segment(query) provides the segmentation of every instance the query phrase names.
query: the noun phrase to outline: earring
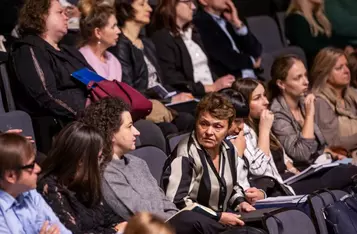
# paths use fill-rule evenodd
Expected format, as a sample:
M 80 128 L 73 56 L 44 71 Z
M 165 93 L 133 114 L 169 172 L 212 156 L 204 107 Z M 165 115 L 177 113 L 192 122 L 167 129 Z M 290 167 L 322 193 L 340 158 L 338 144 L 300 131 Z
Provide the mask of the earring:
M 98 40 L 97 44 L 100 45 L 101 43 L 102 42 Z

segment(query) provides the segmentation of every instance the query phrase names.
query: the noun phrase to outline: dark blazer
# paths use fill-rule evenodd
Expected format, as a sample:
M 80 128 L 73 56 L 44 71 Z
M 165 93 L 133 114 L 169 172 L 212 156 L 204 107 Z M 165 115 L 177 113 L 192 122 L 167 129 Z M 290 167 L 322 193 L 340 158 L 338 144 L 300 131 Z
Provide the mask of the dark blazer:
M 138 48 L 123 34 L 121 34 L 118 41 L 117 45 L 108 49 L 117 57 L 120 62 L 122 66 L 122 81 L 128 84 L 133 87 L 137 90 L 144 94 L 147 90 L 149 79 L 148 68 L 146 63 L 144 59 L 144 54 L 152 64 L 155 68 L 157 73 L 158 78 L 158 82 L 162 83 L 162 76 L 161 71 L 156 55 L 156 50 L 154 45 L 149 38 L 141 37 L 144 47 L 144 49 L 142 50 Z M 165 86 L 165 88 L 170 89 L 170 87 Z
M 212 70 L 219 76 L 231 74 L 237 77 L 241 76 L 241 69 L 253 69 L 253 65 L 250 56 L 257 58 L 261 56 L 262 52 L 262 45 L 248 29 L 248 34 L 244 36 L 240 36 L 236 34 L 231 24 L 227 22 L 227 28 L 235 43 L 240 52 L 238 53 L 232 49 L 231 42 L 225 33 L 210 15 L 202 9 L 198 9 L 193 21 L 194 24 L 201 36 L 203 44 L 206 50 L 211 63 Z
M 191 57 L 183 40 L 180 36 L 173 36 L 168 29 L 164 28 L 157 31 L 152 35 L 152 39 L 156 47 L 159 61 L 161 67 L 164 75 L 163 78 L 163 83 L 172 86 L 173 88 L 182 92 L 189 92 L 196 96 L 204 96 L 205 92 L 203 84 L 199 82 L 197 83 L 194 82 L 194 74 Z M 204 50 L 200 37 L 197 31 L 193 28 L 192 36 L 192 40 L 195 42 Z M 213 80 L 215 80 L 215 76 L 213 74 Z

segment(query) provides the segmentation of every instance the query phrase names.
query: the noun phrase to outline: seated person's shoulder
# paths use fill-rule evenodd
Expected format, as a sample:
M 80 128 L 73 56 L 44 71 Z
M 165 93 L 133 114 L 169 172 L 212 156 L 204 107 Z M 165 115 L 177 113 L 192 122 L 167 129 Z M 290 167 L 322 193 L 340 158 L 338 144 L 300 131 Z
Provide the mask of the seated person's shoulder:
M 305 18 L 302 13 L 298 11 L 294 11 L 294 12 L 289 13 L 286 17 L 285 19 L 286 23 L 292 23 L 307 22 Z
M 168 29 L 164 28 L 161 29 L 156 31 L 152 34 L 151 38 L 155 43 L 155 41 L 160 42 L 164 41 L 173 40 L 173 36 Z

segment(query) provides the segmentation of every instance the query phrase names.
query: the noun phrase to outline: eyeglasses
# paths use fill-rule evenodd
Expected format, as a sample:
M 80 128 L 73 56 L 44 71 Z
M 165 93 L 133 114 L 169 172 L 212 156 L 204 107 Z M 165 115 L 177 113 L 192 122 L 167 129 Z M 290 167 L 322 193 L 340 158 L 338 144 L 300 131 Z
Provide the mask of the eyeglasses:
M 36 162 L 34 161 L 30 164 L 29 164 L 16 168 L 19 170 L 25 170 L 29 169 L 33 170 L 36 164 Z

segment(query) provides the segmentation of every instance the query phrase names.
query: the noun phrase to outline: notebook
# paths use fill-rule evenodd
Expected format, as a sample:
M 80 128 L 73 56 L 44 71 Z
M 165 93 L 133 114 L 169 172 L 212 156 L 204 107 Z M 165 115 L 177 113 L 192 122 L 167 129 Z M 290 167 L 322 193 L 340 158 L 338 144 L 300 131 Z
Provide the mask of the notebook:
M 71 76 L 78 80 L 87 86 L 88 85 L 90 81 L 99 82 L 103 80 L 105 80 L 106 79 L 96 73 L 92 71 L 87 68 L 83 68 L 79 70 L 72 73 Z

